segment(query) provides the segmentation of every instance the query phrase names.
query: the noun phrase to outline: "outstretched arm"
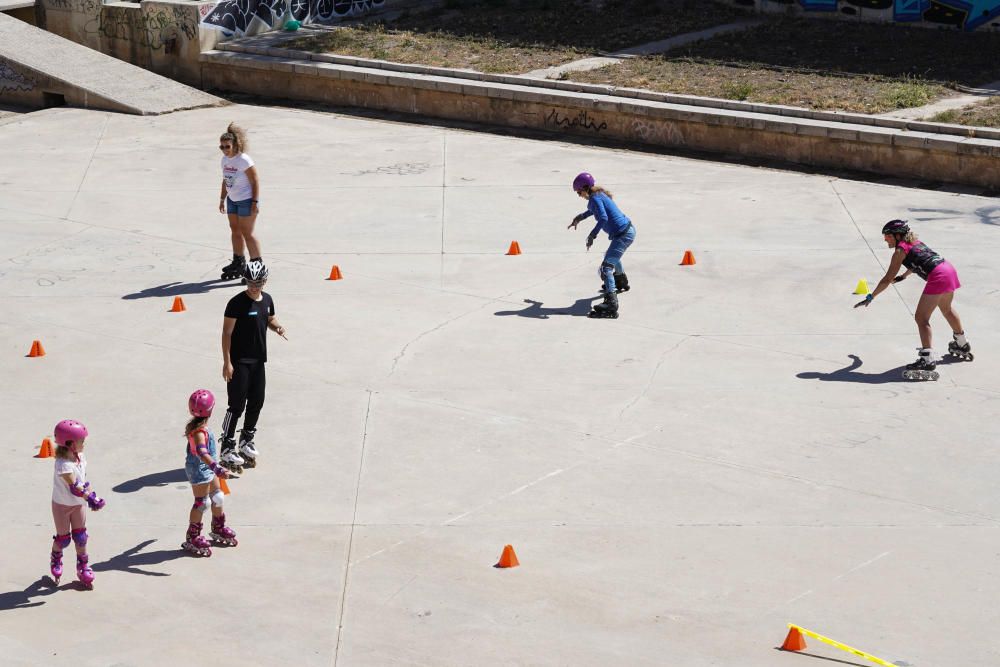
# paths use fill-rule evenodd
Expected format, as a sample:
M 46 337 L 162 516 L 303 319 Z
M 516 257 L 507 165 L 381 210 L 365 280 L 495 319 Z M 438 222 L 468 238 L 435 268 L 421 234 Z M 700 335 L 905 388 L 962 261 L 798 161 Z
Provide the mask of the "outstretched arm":
M 867 295 L 864 300 L 855 305 L 855 307 L 868 306 L 878 294 L 884 291 L 893 283 L 901 267 L 906 254 L 904 250 L 897 248 L 893 254 L 892 259 L 885 275 L 879 282 L 871 294 Z M 908 270 L 904 276 L 910 273 Z

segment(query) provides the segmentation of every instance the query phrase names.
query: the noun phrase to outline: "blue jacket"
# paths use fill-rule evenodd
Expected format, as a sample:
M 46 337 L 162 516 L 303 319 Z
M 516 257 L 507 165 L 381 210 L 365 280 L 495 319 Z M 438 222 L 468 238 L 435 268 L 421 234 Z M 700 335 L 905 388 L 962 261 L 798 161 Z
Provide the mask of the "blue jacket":
M 588 236 L 596 237 L 600 231 L 604 231 L 612 238 L 623 233 L 631 222 L 629 218 L 625 216 L 612 199 L 603 193 L 597 192 L 591 195 L 587 205 L 587 211 L 579 216 L 580 221 L 592 215 L 596 218 L 597 223 Z

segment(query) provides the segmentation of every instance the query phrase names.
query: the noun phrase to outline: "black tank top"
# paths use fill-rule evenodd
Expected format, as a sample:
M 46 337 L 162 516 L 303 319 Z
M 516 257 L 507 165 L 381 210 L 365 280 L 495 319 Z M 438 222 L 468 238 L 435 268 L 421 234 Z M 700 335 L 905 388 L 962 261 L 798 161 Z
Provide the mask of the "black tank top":
M 919 241 L 911 246 L 903 260 L 903 264 L 906 268 L 911 270 L 925 280 L 927 280 L 928 276 L 932 270 L 943 262 L 944 258 L 932 250 L 922 242 Z

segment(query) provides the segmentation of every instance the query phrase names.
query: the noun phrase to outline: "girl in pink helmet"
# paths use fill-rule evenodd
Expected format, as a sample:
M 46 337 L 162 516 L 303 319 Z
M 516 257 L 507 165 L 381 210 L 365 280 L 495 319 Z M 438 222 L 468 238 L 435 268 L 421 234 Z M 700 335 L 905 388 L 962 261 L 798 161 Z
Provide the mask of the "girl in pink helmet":
M 227 478 L 227 471 L 216 462 L 217 452 L 215 437 L 207 427 L 208 420 L 212 413 L 215 403 L 214 395 L 208 390 L 198 389 L 189 398 L 189 411 L 192 416 L 185 429 L 187 440 L 185 470 L 194 494 L 194 503 L 189 514 L 189 525 L 185 540 L 182 544 L 183 549 L 197 556 L 211 556 L 210 542 L 202 535 L 203 524 L 202 520 L 204 512 L 211 503 L 212 517 L 211 539 L 217 543 L 229 546 L 237 546 L 236 533 L 226 525 L 226 519 L 223 508 L 224 496 L 217 478 Z
M 77 579 L 86 589 L 92 589 L 94 578 L 87 552 L 86 507 L 98 512 L 106 503 L 95 494 L 86 478 L 86 459 L 83 451 L 88 432 L 84 425 L 74 420 L 62 420 L 55 426 L 54 433 L 56 445 L 52 500 L 52 509 L 56 532 L 53 538 L 50 566 L 53 582 L 58 587 L 63 570 L 62 561 L 63 551 L 72 540 L 75 544 L 77 559 Z

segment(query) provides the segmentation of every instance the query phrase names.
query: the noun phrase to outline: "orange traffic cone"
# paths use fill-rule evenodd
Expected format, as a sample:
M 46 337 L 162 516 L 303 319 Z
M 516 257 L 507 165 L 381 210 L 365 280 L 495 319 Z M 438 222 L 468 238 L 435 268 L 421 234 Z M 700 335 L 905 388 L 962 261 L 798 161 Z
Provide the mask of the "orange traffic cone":
M 176 296 L 174 299 L 173 304 L 169 312 L 181 312 L 186 311 L 185 304 L 180 296 Z
M 219 480 L 220 488 L 224 495 L 230 495 L 230 490 L 227 483 L 226 479 L 220 477 Z
M 506 254 L 509 255 L 517 255 L 521 254 L 521 250 L 518 242 L 516 240 L 511 242 L 510 246 Z
M 36 357 L 45 356 L 45 351 L 40 341 L 38 340 L 34 340 L 27 356 L 30 357 Z
M 52 448 L 52 444 L 49 438 L 44 438 L 41 444 L 38 452 L 34 458 L 50 458 L 54 457 L 53 449 Z
M 504 548 L 501 557 L 495 567 L 500 568 L 507 568 L 519 566 L 519 562 L 512 546 L 508 544 Z
M 329 276 L 327 280 L 339 280 L 343 278 L 341 271 L 338 265 L 333 265 L 330 272 Z
M 789 651 L 799 651 L 807 648 L 807 646 L 804 638 L 797 628 L 791 627 L 781 648 L 782 650 Z
M 680 265 L 684 266 L 693 265 L 696 263 L 693 253 L 689 250 L 686 250 L 681 261 Z

